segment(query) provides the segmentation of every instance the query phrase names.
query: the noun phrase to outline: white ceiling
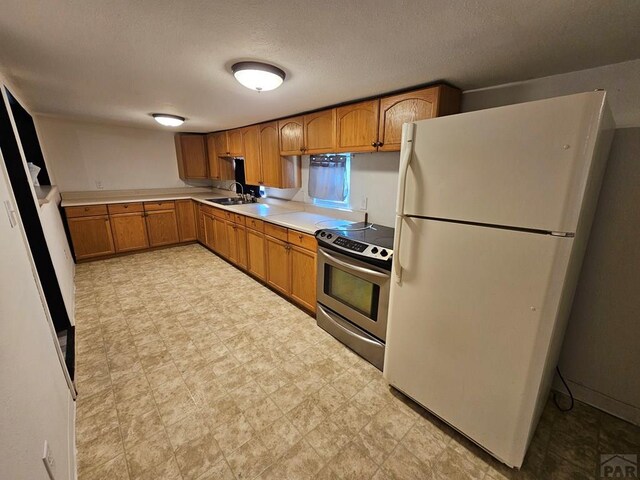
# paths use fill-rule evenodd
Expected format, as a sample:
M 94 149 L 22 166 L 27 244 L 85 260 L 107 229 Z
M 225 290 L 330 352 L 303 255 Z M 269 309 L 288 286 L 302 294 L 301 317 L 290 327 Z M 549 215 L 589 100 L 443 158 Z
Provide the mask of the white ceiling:
M 640 58 L 640 0 L 561 0 L 428 0 L 416 1 L 372 0 L 172 1 L 164 0 L 4 0 L 0 9 L 0 66 L 33 112 L 153 127 L 150 112 L 167 112 L 189 117 L 182 130 L 209 131 L 248 124 L 437 80 L 445 80 L 464 89 L 478 88 Z M 287 71 L 287 80 L 280 89 L 258 94 L 239 85 L 229 72 L 234 61 L 251 59 L 271 62 Z

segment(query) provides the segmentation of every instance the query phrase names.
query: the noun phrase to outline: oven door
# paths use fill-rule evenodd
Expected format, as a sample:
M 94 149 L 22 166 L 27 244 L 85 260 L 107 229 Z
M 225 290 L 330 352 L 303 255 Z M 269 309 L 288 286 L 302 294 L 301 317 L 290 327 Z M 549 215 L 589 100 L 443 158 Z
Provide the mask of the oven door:
M 381 340 L 386 340 L 386 331 L 390 283 L 390 273 L 364 262 L 330 250 L 318 248 L 317 289 L 317 301 Z

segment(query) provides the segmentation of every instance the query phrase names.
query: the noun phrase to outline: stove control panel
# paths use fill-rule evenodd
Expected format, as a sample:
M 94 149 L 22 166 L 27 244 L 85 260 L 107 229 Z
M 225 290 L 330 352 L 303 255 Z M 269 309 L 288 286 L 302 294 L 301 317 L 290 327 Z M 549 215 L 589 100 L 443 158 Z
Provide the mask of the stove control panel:
M 330 245 L 346 252 L 349 252 L 361 257 L 369 258 L 386 262 L 390 262 L 393 251 L 374 245 L 354 240 L 341 236 L 334 231 L 332 232 L 321 230 L 316 232 L 316 237 L 320 244 Z
M 338 237 L 334 240 L 333 244 L 341 247 L 361 253 L 367 249 L 368 245 L 360 242 L 354 241 L 344 237 Z M 376 253 L 373 250 L 372 253 Z

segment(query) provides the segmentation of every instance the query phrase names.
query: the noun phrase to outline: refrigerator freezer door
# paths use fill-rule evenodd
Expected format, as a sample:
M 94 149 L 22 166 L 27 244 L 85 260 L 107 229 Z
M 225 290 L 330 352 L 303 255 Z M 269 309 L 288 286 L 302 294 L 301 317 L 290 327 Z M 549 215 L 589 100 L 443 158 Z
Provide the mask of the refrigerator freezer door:
M 446 421 L 510 466 L 520 466 L 526 450 L 530 431 L 534 427 L 535 408 L 550 340 L 553 334 L 562 287 L 573 239 L 516 231 L 405 217 L 400 242 L 400 256 L 393 259 L 403 264 L 402 286 L 392 281 L 384 373 L 388 382 Z
M 586 93 L 490 109 L 416 122 L 413 143 L 403 143 L 403 149 L 413 145 L 413 151 L 407 176 L 405 194 L 404 214 L 559 232 L 575 232 L 582 198 L 586 184 L 604 101 L 604 92 Z

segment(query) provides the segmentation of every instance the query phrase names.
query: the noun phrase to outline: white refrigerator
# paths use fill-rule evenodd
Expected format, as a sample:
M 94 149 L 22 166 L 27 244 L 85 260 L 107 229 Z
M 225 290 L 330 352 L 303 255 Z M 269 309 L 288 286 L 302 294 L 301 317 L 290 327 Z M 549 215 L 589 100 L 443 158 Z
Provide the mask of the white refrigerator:
M 614 127 L 603 90 L 426 120 L 404 125 L 400 165 L 393 266 L 384 372 L 387 381 L 511 467 L 521 466 L 550 389 L 598 197 Z

